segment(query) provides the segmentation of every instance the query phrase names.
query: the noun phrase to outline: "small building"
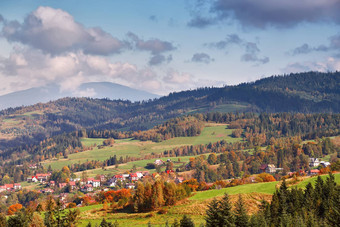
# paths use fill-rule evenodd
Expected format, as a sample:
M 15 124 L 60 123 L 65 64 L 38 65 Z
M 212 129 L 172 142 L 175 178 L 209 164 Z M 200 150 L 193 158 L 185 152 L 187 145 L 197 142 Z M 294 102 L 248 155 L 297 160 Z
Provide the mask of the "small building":
M 86 180 L 87 184 L 92 184 L 95 179 L 93 178 L 87 178 L 87 182 Z
M 20 190 L 22 188 L 21 185 L 22 184 L 16 183 L 13 185 L 13 189 L 16 190 Z
M 100 180 L 93 180 L 92 182 L 92 186 L 95 187 L 93 188 L 100 187 L 101 183 Z
M 134 189 L 135 188 L 135 184 L 133 183 L 127 183 L 125 186 L 126 189 Z
M 310 158 L 309 161 L 309 166 L 312 167 L 316 167 L 320 165 L 320 160 L 317 158 Z
M 38 182 L 39 181 L 37 176 L 32 176 L 27 178 L 27 182 Z
M 135 181 L 139 180 L 137 173 L 131 173 L 129 177 L 130 181 Z
M 72 190 L 75 190 L 76 188 L 76 182 L 74 181 L 69 181 L 69 185 L 70 185 Z
M 106 180 L 106 176 L 104 175 L 100 175 L 100 180 L 101 182 L 105 182 Z
M 54 187 L 55 185 L 55 181 L 50 181 L 49 184 L 50 187 Z
M 320 170 L 316 169 L 312 169 L 311 171 L 310 169 L 310 175 L 316 175 L 320 174 Z
M 328 167 L 330 164 L 330 162 L 322 161 L 320 161 L 320 165 L 322 165 L 324 167 Z
M 174 182 L 178 184 L 183 182 L 184 180 L 184 178 L 182 177 L 178 177 L 174 180 L 176 181 Z
M 67 183 L 59 183 L 59 188 L 61 189 L 67 186 Z
M 10 190 L 14 189 L 14 184 L 6 184 L 4 185 L 7 191 L 11 191 Z
M 155 160 L 154 163 L 156 165 L 160 165 L 164 164 L 164 161 L 163 161 L 159 159 L 157 160 Z
M 123 180 L 128 180 L 130 176 L 130 174 L 124 174 L 120 175 L 123 177 Z
M 0 193 L 4 191 L 6 191 L 6 187 L 4 186 L 0 186 Z
M 86 192 L 92 192 L 93 191 L 93 187 L 92 184 L 86 184 L 86 185 L 82 187 L 81 191 Z
M 277 169 L 276 169 L 275 165 L 271 164 L 268 164 L 266 169 L 265 172 L 268 173 L 275 173 Z
M 45 194 L 51 193 L 51 195 L 54 191 L 54 190 L 50 188 L 46 188 L 40 191 L 43 193 L 47 193 Z
M 51 175 L 51 173 L 43 174 L 39 174 L 39 173 L 35 175 L 40 182 L 44 182 L 48 180 L 48 179 Z

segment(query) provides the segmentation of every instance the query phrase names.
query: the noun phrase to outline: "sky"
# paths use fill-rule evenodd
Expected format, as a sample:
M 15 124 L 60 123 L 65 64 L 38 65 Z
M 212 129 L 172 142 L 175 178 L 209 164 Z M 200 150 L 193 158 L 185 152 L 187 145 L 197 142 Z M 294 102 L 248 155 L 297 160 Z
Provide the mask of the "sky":
M 52 84 L 60 84 L 60 91 L 78 92 L 78 88 L 82 83 L 108 81 L 163 95 L 176 91 L 192 89 L 199 87 L 233 85 L 275 75 L 309 71 L 320 71 L 324 72 L 340 70 L 340 0 L 334 0 L 213 0 L 206 1 L 202 0 L 113 0 L 0 0 L 0 95 L 20 90 Z

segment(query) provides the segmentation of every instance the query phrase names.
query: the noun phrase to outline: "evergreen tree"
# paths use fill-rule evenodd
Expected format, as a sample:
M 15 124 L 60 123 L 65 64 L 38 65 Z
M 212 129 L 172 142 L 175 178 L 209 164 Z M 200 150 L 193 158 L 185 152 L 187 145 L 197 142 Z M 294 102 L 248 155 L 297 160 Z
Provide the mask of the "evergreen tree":
M 234 226 L 234 217 L 232 211 L 232 206 L 228 194 L 224 194 L 223 198 L 222 199 L 219 203 L 220 213 L 220 222 L 218 226 L 225 226 L 227 227 Z
M 214 227 L 219 226 L 219 225 L 221 218 L 221 213 L 219 209 L 219 203 L 215 198 L 208 204 L 208 208 L 206 211 L 206 217 L 205 215 L 206 225 L 208 227 Z
M 235 225 L 241 227 L 247 227 L 248 225 L 249 218 L 247 214 L 247 212 L 245 208 L 243 199 L 242 198 L 240 194 L 237 203 L 236 201 L 235 208 Z
M 330 207 L 329 211 L 327 215 L 327 222 L 332 226 L 340 226 L 340 188 L 338 187 L 337 187 L 334 194 L 335 194 L 332 198 L 331 202 L 330 203 Z
M 195 226 L 191 218 L 186 216 L 185 214 L 182 219 L 180 221 L 180 227 L 193 227 Z
M 171 227 L 180 227 L 180 225 L 177 220 L 176 218 L 174 221 L 174 222 Z

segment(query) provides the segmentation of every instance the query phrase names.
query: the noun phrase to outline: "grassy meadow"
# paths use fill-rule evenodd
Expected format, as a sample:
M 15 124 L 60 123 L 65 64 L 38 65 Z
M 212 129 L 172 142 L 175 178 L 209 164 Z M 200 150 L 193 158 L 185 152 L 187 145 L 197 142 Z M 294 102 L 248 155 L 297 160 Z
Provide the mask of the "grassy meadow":
M 155 154 L 178 147 L 188 145 L 195 145 L 212 143 L 223 139 L 229 142 L 241 141 L 241 139 L 231 137 L 232 129 L 227 129 L 227 125 L 223 124 L 207 124 L 200 135 L 195 137 L 178 137 L 157 143 L 149 141 L 142 141 L 130 139 L 121 139 L 115 140 L 115 144 L 111 147 L 104 147 L 100 149 L 97 147 L 93 147 L 93 149 L 78 153 L 70 154 L 67 159 L 51 160 L 46 161 L 42 164 L 46 166 L 51 165 L 52 169 L 60 169 L 66 165 L 70 165 L 74 163 L 83 163 L 89 160 L 98 160 L 102 161 L 107 159 L 112 156 L 116 155 L 118 159 L 120 156 L 141 157 L 153 153 Z M 82 140 L 83 145 L 89 147 L 95 145 L 102 145 L 103 139 L 94 139 L 86 138 Z M 143 160 L 130 164 L 130 163 L 119 165 L 124 169 L 129 169 L 135 164 L 141 167 L 151 160 Z M 188 157 L 182 157 L 183 161 L 188 159 Z

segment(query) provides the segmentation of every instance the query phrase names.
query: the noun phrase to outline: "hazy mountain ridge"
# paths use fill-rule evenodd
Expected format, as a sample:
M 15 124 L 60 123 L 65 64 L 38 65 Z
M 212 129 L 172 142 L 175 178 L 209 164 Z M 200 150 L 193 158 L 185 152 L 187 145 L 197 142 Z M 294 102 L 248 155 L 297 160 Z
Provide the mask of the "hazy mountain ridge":
M 83 84 L 74 92 L 66 91 L 62 91 L 58 85 L 54 84 L 47 85 L 42 87 L 32 88 L 25 90 L 15 92 L 0 96 L 0 110 L 12 107 L 12 108 L 16 107 L 33 105 L 37 103 L 44 103 L 66 97 L 80 97 L 103 98 L 107 98 L 112 100 L 116 99 L 120 99 L 134 101 L 139 101 L 152 99 L 161 97 L 160 96 L 145 91 L 134 89 L 129 87 L 114 83 L 106 82 L 92 82 Z

